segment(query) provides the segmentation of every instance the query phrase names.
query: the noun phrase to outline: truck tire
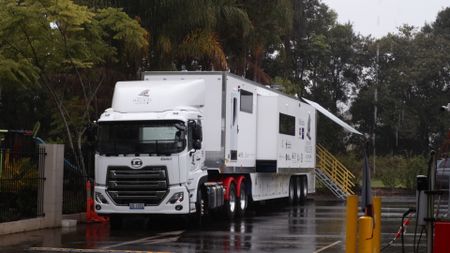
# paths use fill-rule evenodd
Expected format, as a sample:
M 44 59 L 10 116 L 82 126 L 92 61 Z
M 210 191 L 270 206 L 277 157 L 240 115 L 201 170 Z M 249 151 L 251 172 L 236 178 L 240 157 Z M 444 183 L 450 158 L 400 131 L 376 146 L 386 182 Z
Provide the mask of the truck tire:
M 296 191 L 294 192 L 296 192 L 295 196 L 296 200 L 296 203 L 300 203 L 301 202 L 302 190 L 303 185 L 302 182 L 302 177 L 300 176 L 295 176 L 296 187 Z
M 117 230 L 122 228 L 123 224 L 123 217 L 120 215 L 110 215 L 109 219 L 110 221 L 110 228 L 113 230 Z
M 236 213 L 237 205 L 237 200 L 235 184 L 233 183 L 230 184 L 229 193 L 229 197 L 227 201 L 225 201 L 225 210 L 226 214 L 229 219 L 234 219 Z
M 301 176 L 300 179 L 301 189 L 300 196 L 299 200 L 301 204 L 302 203 L 306 201 L 308 192 L 308 186 L 307 177 L 305 176 Z
M 242 181 L 240 187 L 240 195 L 238 199 L 237 206 L 237 213 L 239 217 L 244 217 L 246 210 L 248 206 L 248 195 L 246 191 L 246 186 L 244 181 Z
M 289 188 L 288 202 L 290 205 L 294 205 L 296 201 L 296 181 L 294 176 L 292 176 L 290 177 Z

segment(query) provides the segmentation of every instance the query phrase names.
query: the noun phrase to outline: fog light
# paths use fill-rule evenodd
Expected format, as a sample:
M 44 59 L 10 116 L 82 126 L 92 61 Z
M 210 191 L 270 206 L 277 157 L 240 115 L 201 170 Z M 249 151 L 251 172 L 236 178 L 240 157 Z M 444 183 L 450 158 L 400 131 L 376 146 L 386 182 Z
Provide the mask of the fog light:
M 177 203 L 181 203 L 184 199 L 184 193 L 182 192 L 178 192 L 172 195 L 172 196 L 167 203 L 173 204 Z
M 99 192 L 95 192 L 95 199 L 97 203 L 107 204 L 109 203 L 105 197 Z
M 175 206 L 175 208 L 178 212 L 179 211 L 183 209 L 183 206 L 182 205 L 179 205 Z
M 97 204 L 95 207 L 96 210 L 101 210 L 102 207 L 101 206 Z

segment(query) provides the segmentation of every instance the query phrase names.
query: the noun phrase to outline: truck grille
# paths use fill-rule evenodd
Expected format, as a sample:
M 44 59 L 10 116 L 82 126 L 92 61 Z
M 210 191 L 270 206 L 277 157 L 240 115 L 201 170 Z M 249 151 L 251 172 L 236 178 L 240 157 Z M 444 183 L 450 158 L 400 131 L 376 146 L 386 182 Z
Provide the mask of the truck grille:
M 164 166 L 152 167 L 154 166 L 148 166 L 140 169 L 132 169 L 128 167 L 109 167 L 107 177 L 107 192 L 109 195 L 117 205 L 128 205 L 131 203 L 142 203 L 146 205 L 159 205 L 168 192 L 168 187 L 167 168 Z

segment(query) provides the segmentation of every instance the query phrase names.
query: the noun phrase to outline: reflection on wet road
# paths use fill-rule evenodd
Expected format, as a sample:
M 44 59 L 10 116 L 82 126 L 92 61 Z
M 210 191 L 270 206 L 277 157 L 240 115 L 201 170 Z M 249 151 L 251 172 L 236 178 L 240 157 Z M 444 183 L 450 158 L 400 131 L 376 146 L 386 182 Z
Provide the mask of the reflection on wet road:
M 6 236 L 0 236 L 0 252 L 21 252 L 28 250 L 35 252 L 75 252 L 73 249 L 78 249 L 76 252 L 118 252 L 137 251 L 170 252 L 280 252 L 344 252 L 345 238 L 345 203 L 337 201 L 315 201 L 311 200 L 303 205 L 295 206 L 287 206 L 284 201 L 268 202 L 264 205 L 253 207 L 245 218 L 231 222 L 221 220 L 219 215 L 212 216 L 201 229 L 189 227 L 184 219 L 171 217 L 154 217 L 149 219 L 137 218 L 129 219 L 124 229 L 111 232 L 108 224 L 82 224 L 75 228 L 43 230 Z M 398 228 L 402 213 L 413 204 L 411 198 L 401 198 L 402 201 L 392 200 L 383 201 L 382 245 L 386 244 L 392 237 Z M 398 242 L 384 252 L 401 252 L 400 244 Z M 406 237 L 406 246 L 412 247 L 412 227 Z

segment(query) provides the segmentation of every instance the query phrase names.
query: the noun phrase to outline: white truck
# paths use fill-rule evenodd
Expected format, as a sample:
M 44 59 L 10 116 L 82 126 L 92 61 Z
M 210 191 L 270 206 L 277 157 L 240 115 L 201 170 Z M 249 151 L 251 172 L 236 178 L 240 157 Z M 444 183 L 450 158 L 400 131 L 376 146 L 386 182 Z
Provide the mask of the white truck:
M 293 203 L 304 200 L 308 194 L 315 191 L 314 169 L 316 164 L 316 110 L 310 105 L 275 90 L 226 72 L 145 72 L 144 80 L 118 82 L 115 87 L 111 108 L 107 109 L 98 120 L 98 140 L 95 161 L 95 208 L 97 213 L 110 216 L 112 226 L 120 226 L 123 215 L 138 214 L 191 214 L 199 220 L 212 209 L 223 209 L 229 218 L 244 215 L 250 201 L 259 201 L 286 197 Z

